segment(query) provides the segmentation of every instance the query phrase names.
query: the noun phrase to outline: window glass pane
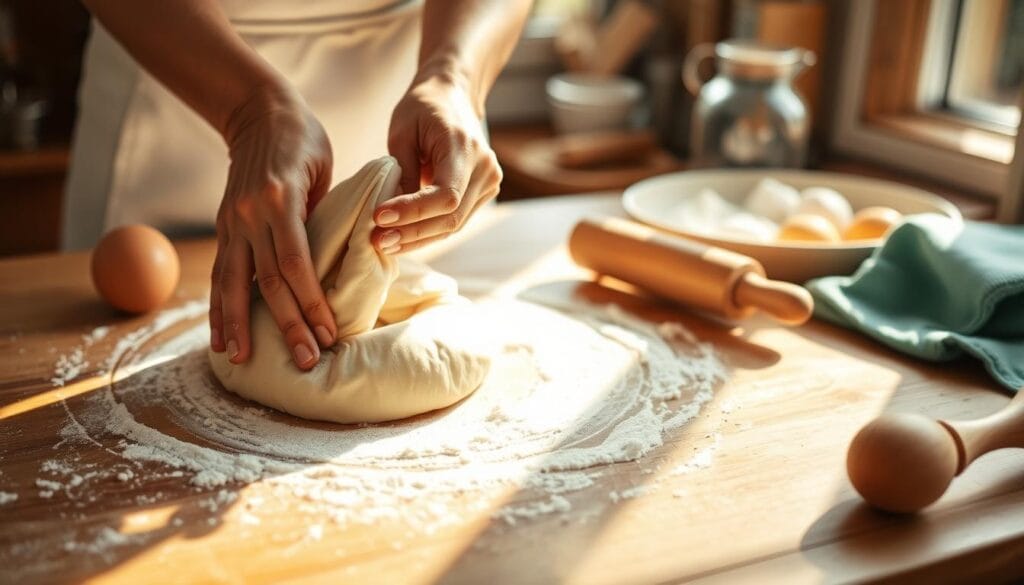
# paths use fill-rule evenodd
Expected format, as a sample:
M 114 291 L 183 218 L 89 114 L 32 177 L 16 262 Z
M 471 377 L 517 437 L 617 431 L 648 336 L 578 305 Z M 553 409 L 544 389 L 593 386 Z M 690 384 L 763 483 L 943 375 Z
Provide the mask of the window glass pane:
M 1024 0 L 962 0 L 959 22 L 946 97 L 949 108 L 984 120 L 1016 129 L 1020 121 L 1019 97 L 1024 75 Z

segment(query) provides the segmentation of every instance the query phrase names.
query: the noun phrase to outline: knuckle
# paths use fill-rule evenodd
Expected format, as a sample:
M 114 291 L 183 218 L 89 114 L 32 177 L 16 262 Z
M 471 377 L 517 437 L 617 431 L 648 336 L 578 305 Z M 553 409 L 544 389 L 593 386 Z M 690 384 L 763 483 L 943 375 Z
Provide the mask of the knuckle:
M 393 127 L 388 137 L 387 144 L 390 152 L 396 152 L 407 143 L 406 133 L 403 127 Z
M 416 241 L 422 239 L 424 236 L 424 227 L 421 222 L 409 226 L 403 235 L 402 240 L 405 241 Z
M 467 133 L 460 129 L 454 129 L 449 132 L 449 139 L 454 146 L 461 150 L 469 150 L 472 146 L 473 140 Z
M 304 257 L 298 253 L 286 253 L 279 256 L 278 263 L 281 273 L 289 277 L 297 277 L 303 273 L 306 265 Z
M 488 171 L 499 181 L 503 178 L 503 171 L 497 159 L 496 155 L 493 151 L 489 151 L 485 157 L 485 165 Z
M 274 178 L 268 178 L 260 193 L 260 198 L 263 204 L 272 211 L 280 211 L 286 208 L 287 204 L 287 193 L 284 184 L 280 181 Z
M 257 216 L 257 204 L 253 197 L 248 195 L 240 195 L 232 202 L 232 208 L 236 216 L 246 223 L 251 223 L 255 221 Z
M 232 294 L 241 293 L 248 294 L 251 287 L 250 282 L 247 278 L 239 278 L 240 274 L 225 267 L 221 272 L 220 282 L 220 286 L 223 294 Z
M 457 231 L 461 227 L 462 223 L 461 214 L 453 213 L 445 216 L 443 220 L 443 231 L 446 233 L 451 233 Z
M 258 278 L 260 291 L 261 290 L 265 296 L 271 296 L 278 292 L 284 284 L 281 275 L 276 272 L 268 272 L 270 273 L 261 274 Z
M 489 149 L 485 142 L 484 142 L 479 138 L 475 136 L 470 136 L 467 141 L 467 146 L 470 151 L 478 153 L 486 152 Z
M 461 193 L 457 188 L 450 186 L 441 189 L 438 195 L 438 197 L 444 209 L 449 210 L 457 209 L 461 201 Z
M 321 311 L 324 306 L 324 303 L 318 299 L 311 302 L 306 303 L 304 307 L 304 313 L 308 316 L 312 316 L 317 314 Z
M 488 188 L 485 194 L 485 197 L 488 201 L 497 197 L 500 192 L 500 184 L 496 184 L 489 188 Z
M 304 325 L 301 322 L 295 319 L 285 319 L 281 324 L 279 328 L 282 334 L 286 337 L 292 333 L 300 330 L 299 328 Z
M 413 219 L 421 219 L 426 215 L 427 203 L 424 195 L 418 195 L 409 200 L 407 209 L 412 212 L 410 216 Z

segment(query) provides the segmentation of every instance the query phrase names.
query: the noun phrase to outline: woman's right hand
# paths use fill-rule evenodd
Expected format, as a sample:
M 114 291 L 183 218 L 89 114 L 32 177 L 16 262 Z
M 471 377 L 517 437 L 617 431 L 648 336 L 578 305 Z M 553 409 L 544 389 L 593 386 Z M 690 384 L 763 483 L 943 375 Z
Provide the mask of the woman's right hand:
M 243 363 L 251 356 L 250 319 L 251 288 L 254 279 L 299 368 L 307 371 L 317 363 L 321 350 L 334 344 L 337 331 L 334 317 L 314 271 L 304 224 L 310 210 L 331 186 L 332 154 L 326 133 L 300 97 L 290 90 L 278 87 L 260 88 L 231 116 L 225 132 L 231 160 L 227 186 L 217 217 L 217 251 L 212 274 L 210 307 L 211 347 L 214 352 L 227 352 L 231 363 Z

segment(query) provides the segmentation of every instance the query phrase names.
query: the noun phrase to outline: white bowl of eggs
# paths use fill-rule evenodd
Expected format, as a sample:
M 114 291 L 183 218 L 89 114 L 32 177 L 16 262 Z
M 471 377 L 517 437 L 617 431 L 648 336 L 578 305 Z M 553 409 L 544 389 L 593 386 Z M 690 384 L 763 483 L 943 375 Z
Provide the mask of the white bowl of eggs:
M 883 242 L 887 232 L 908 214 L 937 213 L 962 222 L 958 209 L 942 198 L 923 190 L 893 182 L 845 174 L 813 171 L 764 169 L 716 169 L 688 171 L 658 176 L 634 184 L 623 193 L 623 205 L 633 218 L 659 228 L 750 256 L 760 261 L 771 278 L 800 283 L 819 276 L 850 274 Z

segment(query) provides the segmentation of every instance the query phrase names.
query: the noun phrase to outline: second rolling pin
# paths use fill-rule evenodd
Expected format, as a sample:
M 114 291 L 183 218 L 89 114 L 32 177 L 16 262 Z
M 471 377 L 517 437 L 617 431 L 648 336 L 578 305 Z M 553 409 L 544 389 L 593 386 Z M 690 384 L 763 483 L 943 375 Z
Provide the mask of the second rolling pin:
M 813 300 L 806 289 L 794 284 L 766 279 L 763 267 L 754 259 L 734 252 L 705 245 L 693 240 L 668 235 L 629 220 L 609 217 L 582 220 L 570 235 L 569 250 L 575 262 L 600 274 L 614 277 L 666 298 L 733 319 L 747 317 L 760 309 L 782 323 L 799 324 L 806 322 L 813 312 Z

